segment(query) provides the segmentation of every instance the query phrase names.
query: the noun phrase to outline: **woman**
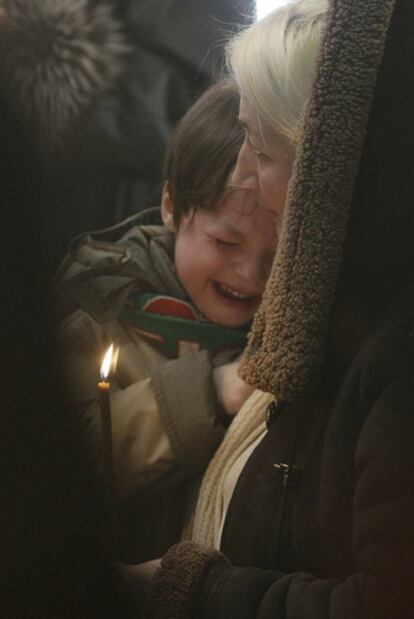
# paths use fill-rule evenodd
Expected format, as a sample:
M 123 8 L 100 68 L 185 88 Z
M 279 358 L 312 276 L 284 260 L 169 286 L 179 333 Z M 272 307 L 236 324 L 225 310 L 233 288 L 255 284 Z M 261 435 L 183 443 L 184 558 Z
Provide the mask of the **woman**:
M 268 410 L 267 430 L 242 469 L 229 504 L 220 541 L 221 553 L 191 542 L 173 547 L 163 559 L 152 585 L 146 616 L 159 618 L 318 619 L 406 619 L 414 614 L 414 456 L 412 446 L 414 438 L 414 308 L 412 296 L 414 239 L 413 188 L 409 177 L 414 129 L 411 119 L 414 76 L 409 59 L 413 57 L 412 30 L 414 11 L 409 0 L 358 0 L 338 0 L 330 7 L 315 82 L 298 144 L 286 208 L 279 180 L 282 168 L 275 144 L 277 135 L 296 143 L 274 119 L 286 81 L 281 78 L 282 92 L 272 70 L 279 58 L 265 31 L 284 21 L 284 50 L 296 50 L 289 58 L 288 76 L 301 75 L 302 61 L 309 56 L 308 45 L 293 47 L 291 37 L 297 37 L 321 3 L 308 0 L 290 4 L 275 16 L 245 32 L 233 46 L 229 56 L 242 96 L 240 117 L 247 131 L 235 174 L 235 183 L 255 185 L 263 202 L 274 204 L 283 219 L 277 257 L 262 305 L 255 320 L 243 367 L 243 377 L 275 398 Z M 262 406 L 257 406 L 257 415 L 265 414 Z

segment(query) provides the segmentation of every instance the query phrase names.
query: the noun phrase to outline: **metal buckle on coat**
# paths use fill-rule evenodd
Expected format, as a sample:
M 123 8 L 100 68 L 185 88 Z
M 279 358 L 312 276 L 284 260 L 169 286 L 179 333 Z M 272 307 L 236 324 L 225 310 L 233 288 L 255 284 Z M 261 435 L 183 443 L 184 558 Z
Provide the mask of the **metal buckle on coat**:
M 286 463 L 281 462 L 273 464 L 273 468 L 282 475 L 282 481 L 284 486 L 293 487 L 297 486 L 300 483 L 303 470 L 302 468 L 294 465 L 290 465 Z

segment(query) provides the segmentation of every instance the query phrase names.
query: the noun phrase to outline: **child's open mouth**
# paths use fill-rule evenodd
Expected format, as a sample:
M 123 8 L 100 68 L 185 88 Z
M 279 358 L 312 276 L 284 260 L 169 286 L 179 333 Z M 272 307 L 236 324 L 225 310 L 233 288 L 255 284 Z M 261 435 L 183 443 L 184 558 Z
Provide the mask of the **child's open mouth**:
M 259 295 L 247 295 L 229 286 L 222 284 L 218 282 L 213 282 L 214 287 L 217 293 L 224 298 L 230 301 L 249 304 L 256 303 L 260 300 L 261 296 Z

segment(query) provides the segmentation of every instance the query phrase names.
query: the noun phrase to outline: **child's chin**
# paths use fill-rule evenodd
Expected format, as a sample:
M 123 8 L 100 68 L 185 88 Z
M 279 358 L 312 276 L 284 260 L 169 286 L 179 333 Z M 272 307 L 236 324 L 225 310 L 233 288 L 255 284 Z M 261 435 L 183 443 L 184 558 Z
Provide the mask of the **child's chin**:
M 252 313 L 239 314 L 238 316 L 236 312 L 232 313 L 229 312 L 228 314 L 224 313 L 220 315 L 218 314 L 211 320 L 215 323 L 222 326 L 231 328 L 235 328 L 242 327 L 252 321 L 253 315 Z

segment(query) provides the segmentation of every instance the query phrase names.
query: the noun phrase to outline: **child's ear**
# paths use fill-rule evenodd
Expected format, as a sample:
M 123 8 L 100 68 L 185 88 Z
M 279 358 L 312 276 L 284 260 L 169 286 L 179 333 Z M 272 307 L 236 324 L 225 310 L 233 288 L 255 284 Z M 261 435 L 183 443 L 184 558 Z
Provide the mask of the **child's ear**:
M 173 206 L 170 195 L 169 190 L 169 185 L 168 180 L 164 182 L 162 193 L 161 208 L 161 214 L 163 222 L 166 228 L 172 232 L 175 232 L 175 228 L 173 216 Z

